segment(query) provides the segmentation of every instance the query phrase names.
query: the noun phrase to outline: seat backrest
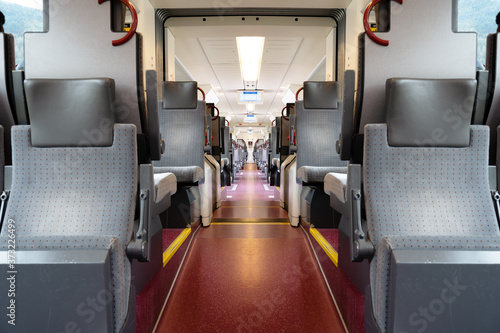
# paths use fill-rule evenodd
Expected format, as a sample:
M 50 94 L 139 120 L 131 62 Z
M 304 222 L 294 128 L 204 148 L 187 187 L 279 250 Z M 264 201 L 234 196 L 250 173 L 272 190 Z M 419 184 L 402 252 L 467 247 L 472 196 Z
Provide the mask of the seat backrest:
M 193 81 L 178 82 L 174 81 L 162 82 L 163 100 L 159 102 L 159 109 L 160 130 L 165 143 L 165 151 L 160 161 L 154 163 L 154 167 L 186 167 L 196 166 L 204 169 L 204 146 L 205 124 L 205 102 L 197 100 L 197 83 Z
M 335 149 L 335 143 L 339 138 L 342 122 L 342 102 L 338 98 L 338 82 L 327 81 L 321 82 L 304 82 L 304 99 L 296 102 L 295 108 L 296 115 L 297 169 L 303 166 L 309 166 L 328 167 L 347 166 L 347 162 L 340 160 L 340 156 Z
M 386 80 L 393 77 L 432 78 L 446 79 L 451 78 L 461 78 L 476 79 L 476 33 L 456 32 L 457 11 L 453 9 L 456 4 L 456 0 L 445 0 L 437 2 L 432 0 L 405 0 L 404 5 L 394 1 L 388 3 L 389 14 L 385 11 L 379 12 L 379 18 L 390 24 L 390 31 L 378 31 L 372 34 L 389 42 L 385 47 L 370 39 L 368 34 L 364 33 L 359 36 L 359 43 L 356 98 L 353 119 L 353 141 L 352 148 L 347 152 L 343 151 L 343 157 L 347 158 L 356 163 L 362 163 L 363 132 L 366 124 L 383 123 L 385 119 L 385 113 L 384 109 Z M 459 100 L 460 105 L 474 103 L 474 96 L 472 100 Z M 425 18 L 426 29 L 422 29 L 423 22 L 414 18 Z M 433 10 L 429 13 L 431 6 Z
M 110 79 L 90 79 L 86 80 L 27 80 L 25 84 L 28 107 L 30 114 L 31 126 L 13 126 L 13 183 L 6 216 L 14 218 L 18 227 L 18 236 L 109 236 L 118 237 L 125 248 L 132 235 L 137 187 L 137 160 L 136 131 L 134 125 L 117 124 L 112 127 L 102 127 L 113 123 L 114 103 L 114 82 Z M 86 110 L 81 106 L 90 102 L 91 106 Z M 92 133 L 93 137 L 87 137 L 85 133 Z
M 485 124 L 490 127 L 490 155 L 489 163 L 493 165 L 496 163 L 497 155 L 497 128 L 500 124 L 500 81 L 500 73 L 498 73 L 500 62 L 500 43 L 498 43 L 499 33 L 490 34 L 487 39 L 487 45 L 486 68 L 489 72 L 488 89 L 485 111 L 486 115 Z
M 269 148 L 271 153 L 271 158 L 279 158 L 278 143 L 277 144 L 278 136 L 278 130 L 277 126 L 273 126 L 272 128 L 271 126 L 271 135 L 270 144 Z
M 221 145 L 222 143 L 221 150 L 221 157 L 224 158 L 228 158 L 229 160 L 230 148 L 230 141 L 229 128 L 226 124 L 226 118 L 224 117 L 220 117 L 221 131 Z
M 15 99 L 13 93 L 13 83 L 12 72 L 15 68 L 14 47 L 14 39 L 12 35 L 3 33 L 0 33 L 0 53 L 3 57 L 0 57 L 0 82 L 0 125 L 4 127 L 5 138 L 3 147 L 5 154 L 5 161 L 7 165 L 11 165 L 11 127 L 15 125 L 15 119 L 13 115 L 15 111 Z M 0 176 L 3 185 L 3 171 Z
M 126 249 L 132 237 L 138 184 L 137 136 L 135 124 L 113 124 L 115 108 L 114 83 L 111 79 L 91 79 L 87 80 L 28 80 L 25 85 L 31 125 L 16 126 L 12 127 L 13 161 L 12 186 L 4 221 L 14 220 L 16 225 L 16 248 L 22 251 L 51 251 L 55 257 L 58 251 L 90 249 L 109 250 L 112 274 L 109 283 L 113 297 L 108 309 L 112 309 L 110 321 L 118 332 L 127 319 L 130 285 L 130 263 L 126 256 Z M 5 237 L 7 223 L 3 223 L 1 237 Z M 41 265 L 47 263 L 42 259 Z
M 490 194 L 487 169 L 488 149 L 488 128 L 484 126 L 470 126 L 472 107 L 456 112 L 453 108 L 457 101 L 475 94 L 476 84 L 474 80 L 432 80 L 392 79 L 387 81 L 386 124 L 370 124 L 365 127 L 364 167 L 364 186 L 366 213 L 370 238 L 374 244 L 378 244 L 381 238 L 394 235 L 455 236 L 499 235 L 498 227 Z

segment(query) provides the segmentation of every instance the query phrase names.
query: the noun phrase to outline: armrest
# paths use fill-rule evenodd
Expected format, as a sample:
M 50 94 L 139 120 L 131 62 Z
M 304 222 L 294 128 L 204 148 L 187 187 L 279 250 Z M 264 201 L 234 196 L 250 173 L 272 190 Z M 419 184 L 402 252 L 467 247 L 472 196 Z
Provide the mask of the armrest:
M 498 187 L 497 186 L 497 167 L 493 165 L 494 166 L 490 165 L 489 167 L 488 165 L 488 175 L 489 181 L 490 191 L 497 191 Z
M 324 192 L 330 196 L 330 205 L 333 209 L 341 214 L 346 217 L 350 215 L 349 210 L 347 196 L 347 173 L 329 172 L 324 179 Z
M 134 227 L 134 231 L 131 242 L 127 245 L 127 255 L 132 258 L 142 261 L 150 261 L 151 236 L 151 221 L 153 216 L 157 216 L 161 212 L 170 206 L 170 195 L 168 193 L 161 198 L 159 198 L 159 202 L 155 202 L 155 183 L 153 171 L 153 166 L 150 164 L 141 164 L 139 171 L 140 180 L 139 185 L 139 198 L 138 203 L 140 207 L 139 219 L 135 221 Z M 161 178 L 161 176 L 156 177 Z
M 375 251 L 372 242 L 368 239 L 365 226 L 366 222 L 362 220 L 361 210 L 363 197 L 362 196 L 362 188 L 361 184 L 362 174 L 362 169 L 361 165 L 355 164 L 348 165 L 347 190 L 348 200 L 350 216 L 349 215 L 350 222 L 351 254 L 351 261 L 361 261 L 364 259 L 371 259 L 374 255 Z

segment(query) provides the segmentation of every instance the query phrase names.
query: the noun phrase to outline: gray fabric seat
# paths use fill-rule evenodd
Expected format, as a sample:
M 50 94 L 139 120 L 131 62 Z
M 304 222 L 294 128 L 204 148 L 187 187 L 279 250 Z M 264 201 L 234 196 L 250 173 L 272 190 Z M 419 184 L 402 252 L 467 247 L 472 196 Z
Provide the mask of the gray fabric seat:
M 371 294 L 374 316 L 381 331 L 386 332 L 389 326 L 391 287 L 395 282 L 391 280 L 391 257 L 394 250 L 436 250 L 499 251 L 500 234 L 490 195 L 487 169 L 489 132 L 486 126 L 470 126 L 471 108 L 467 109 L 463 121 L 450 124 L 443 115 L 450 110 L 455 102 L 475 93 L 475 80 L 426 80 L 392 79 L 387 82 L 387 124 L 370 124 L 365 127 L 364 167 L 363 172 L 366 213 L 369 237 L 375 248 L 375 256 L 370 265 Z M 431 140 L 435 128 L 443 131 L 440 140 Z M 426 274 L 434 274 L 431 269 Z
M 12 132 L 13 158 L 13 180 L 5 220 L 13 219 L 16 224 L 17 251 L 107 250 L 109 254 L 112 279 L 110 283 L 112 317 L 115 332 L 119 332 L 127 319 L 130 298 L 131 266 L 126 254 L 126 248 L 132 237 L 138 178 L 136 131 L 135 125 L 116 124 L 109 129 L 109 135 L 102 135 L 91 142 L 80 137 L 84 129 L 92 132 L 97 127 L 88 127 L 90 122 L 72 122 L 74 111 L 63 102 L 82 103 L 91 98 L 99 114 L 86 114 L 91 118 L 112 119 L 114 101 L 112 92 L 115 83 L 108 79 L 56 81 L 49 84 L 44 80 L 27 80 L 25 87 L 32 126 L 14 126 Z M 0 238 L 0 249 L 7 250 L 7 235 L 5 222 Z M 73 131 L 67 130 L 59 131 L 59 123 L 74 127 Z M 46 93 L 42 103 L 37 103 L 37 95 Z M 47 120 L 54 116 L 58 117 L 58 125 Z M 33 304 L 44 304 L 45 300 L 32 300 Z M 57 94 L 58 98 L 47 98 L 51 94 Z M 69 288 L 65 280 L 60 287 Z M 100 122 L 96 120 L 95 125 L 99 126 Z
M 162 155 L 161 160 L 153 162 L 155 173 L 160 173 L 169 172 L 175 175 L 178 183 L 195 183 L 204 178 L 204 144 L 205 122 L 205 102 L 197 100 L 197 82 L 162 82 L 163 96 L 163 100 L 159 104 L 159 112 L 160 130 L 165 142 L 165 151 Z
M 343 109 L 342 102 L 338 100 L 338 82 L 304 82 L 304 100 L 296 102 L 297 156 L 297 178 L 306 183 L 323 183 L 326 175 L 330 172 L 347 173 L 347 162 L 341 160 L 339 155 L 335 150 L 335 144 L 340 135 Z
M 115 125 L 113 145 L 109 147 L 89 148 L 81 148 L 77 151 L 70 148 L 39 148 L 31 145 L 31 128 L 27 126 L 13 126 L 13 180 L 11 193 L 5 219 L 16 220 L 18 249 L 27 251 L 69 249 L 74 250 L 91 248 L 109 250 L 113 277 L 112 304 L 116 324 L 115 328 L 117 333 L 126 321 L 128 311 L 130 282 L 130 262 L 126 257 L 125 249 L 132 236 L 137 184 L 136 131 L 134 125 Z M 7 248 L 6 234 L 4 229 L 0 240 L 2 251 Z M 68 165 L 68 156 L 73 163 Z

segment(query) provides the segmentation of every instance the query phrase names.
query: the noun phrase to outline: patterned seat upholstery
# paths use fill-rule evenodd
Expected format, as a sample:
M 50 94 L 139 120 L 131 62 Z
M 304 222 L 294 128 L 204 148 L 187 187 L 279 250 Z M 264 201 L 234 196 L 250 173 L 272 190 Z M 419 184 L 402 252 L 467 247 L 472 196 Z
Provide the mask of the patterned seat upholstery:
M 297 178 L 306 183 L 323 183 L 326 175 L 330 172 L 334 172 L 347 173 L 347 161 L 340 161 L 340 155 L 335 152 L 335 144 L 339 137 L 341 129 L 342 119 L 342 102 L 338 100 L 338 82 L 304 82 L 304 100 L 296 102 L 297 158 Z
M 18 251 L 107 250 L 111 267 L 112 320 L 115 332 L 119 332 L 126 321 L 129 308 L 131 280 L 131 265 L 126 253 L 127 246 L 132 239 L 138 182 L 137 137 L 136 125 L 127 124 L 113 124 L 114 104 L 114 81 L 109 79 L 55 80 L 26 80 L 25 86 L 31 122 L 30 126 L 13 126 L 12 131 L 13 163 L 11 191 L 4 220 L 13 219 L 16 225 L 16 239 Z M 0 250 L 6 251 L 8 234 L 5 222 L 0 237 Z M 69 288 L 65 280 L 60 287 Z
M 18 250 L 33 251 L 48 249 L 54 250 L 67 249 L 97 249 L 109 250 L 112 270 L 113 300 L 115 331 L 119 332 L 127 317 L 130 285 L 130 262 L 126 256 L 126 247 L 132 236 L 137 190 L 137 155 L 135 126 L 114 124 L 113 144 L 108 147 L 82 147 L 77 149 L 62 147 L 33 147 L 31 140 L 31 126 L 15 126 L 12 131 L 13 151 L 13 182 L 5 219 L 12 219 L 16 222 Z M 0 238 L 0 249 L 7 250 L 7 234 L 3 229 Z
M 197 82 L 163 82 L 163 100 L 159 104 L 159 113 L 160 131 L 165 141 L 165 151 L 162 155 L 160 161 L 153 161 L 154 173 L 160 173 L 169 172 L 175 175 L 178 183 L 196 183 L 204 177 L 204 143 L 205 121 L 205 101 L 197 101 Z
M 387 124 L 370 124 L 365 127 L 364 167 L 363 172 L 366 213 L 369 236 L 375 247 L 375 255 L 370 266 L 370 275 L 373 311 L 377 323 L 382 332 L 387 331 L 391 280 L 391 252 L 399 249 L 497 251 L 500 245 L 500 234 L 490 194 L 487 168 L 489 132 L 486 126 L 471 126 L 467 119 L 447 132 L 446 118 L 441 115 L 448 109 L 441 104 L 436 109 L 436 101 L 446 99 L 452 106 L 457 94 L 463 99 L 463 89 L 473 95 L 476 86 L 469 81 L 461 82 L 406 82 L 395 80 L 388 83 Z M 429 86 L 435 92 L 435 86 L 448 85 L 449 93 L 445 94 L 438 90 L 435 96 L 431 94 L 420 94 L 417 98 L 428 98 L 424 103 L 411 103 L 402 111 L 402 101 L 410 102 L 407 98 L 396 100 L 402 95 L 415 93 L 416 85 Z M 429 134 L 434 127 L 442 128 L 449 142 L 425 141 L 419 135 L 430 127 Z M 388 133 L 388 128 L 400 125 L 392 134 Z M 418 129 L 426 126 L 425 130 Z

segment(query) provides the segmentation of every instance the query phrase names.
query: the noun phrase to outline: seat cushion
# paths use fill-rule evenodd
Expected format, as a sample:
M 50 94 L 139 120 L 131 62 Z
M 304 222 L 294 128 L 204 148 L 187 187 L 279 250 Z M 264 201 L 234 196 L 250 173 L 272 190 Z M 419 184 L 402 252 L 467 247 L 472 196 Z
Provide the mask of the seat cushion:
M 328 173 L 324 179 L 324 192 L 331 196 L 333 195 L 337 197 L 342 203 L 346 203 L 347 199 L 347 173 Z
M 156 203 L 160 202 L 162 200 L 167 196 L 171 196 L 171 195 L 175 194 L 177 186 L 177 180 L 176 176 L 172 173 L 155 173 L 154 176 L 155 192 L 154 199 Z
M 500 238 L 498 234 L 490 236 L 477 236 L 473 237 L 465 236 L 391 236 L 382 238 L 376 249 L 376 254 L 370 266 L 370 280 L 376 283 L 371 287 L 374 316 L 382 331 L 385 332 L 387 328 L 389 293 L 391 282 L 390 280 L 392 251 L 400 249 L 431 250 L 457 250 L 478 251 L 482 250 L 495 251 L 500 251 Z
M 202 168 L 197 166 L 189 166 L 185 167 L 154 167 L 154 174 L 161 173 L 170 173 L 174 174 L 177 179 L 177 183 L 195 183 L 204 178 L 204 172 Z
M 126 257 L 124 244 L 116 237 L 104 235 L 100 236 L 39 236 L 20 236 L 16 238 L 16 251 L 61 250 L 108 250 L 110 259 L 111 276 L 110 291 L 112 295 L 112 306 L 114 317 L 114 331 L 118 333 L 126 321 L 128 313 L 131 273 L 131 267 L 130 262 Z M 6 251 L 8 246 L 8 233 L 3 233 L 0 239 L 0 250 Z M 86 269 L 83 265 L 81 269 Z
M 309 183 L 323 183 L 326 175 L 329 173 L 347 173 L 347 167 L 323 167 L 307 166 L 303 166 L 297 170 L 297 176 L 302 182 Z

